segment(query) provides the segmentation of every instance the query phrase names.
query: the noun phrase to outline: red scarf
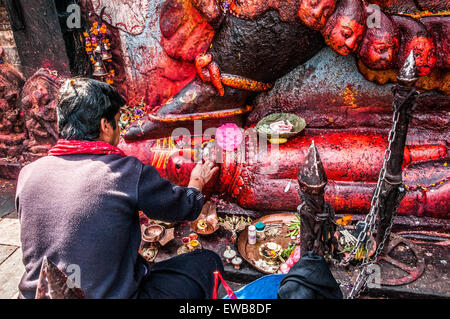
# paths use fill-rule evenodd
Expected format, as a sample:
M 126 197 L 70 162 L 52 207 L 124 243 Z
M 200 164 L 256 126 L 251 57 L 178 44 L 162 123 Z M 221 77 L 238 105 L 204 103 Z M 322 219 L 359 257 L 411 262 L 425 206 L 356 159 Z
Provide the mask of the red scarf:
M 58 140 L 55 146 L 50 149 L 48 153 L 49 156 L 65 155 L 74 154 L 118 154 L 121 156 L 125 156 L 124 152 L 117 147 L 102 141 L 93 141 L 71 140 Z

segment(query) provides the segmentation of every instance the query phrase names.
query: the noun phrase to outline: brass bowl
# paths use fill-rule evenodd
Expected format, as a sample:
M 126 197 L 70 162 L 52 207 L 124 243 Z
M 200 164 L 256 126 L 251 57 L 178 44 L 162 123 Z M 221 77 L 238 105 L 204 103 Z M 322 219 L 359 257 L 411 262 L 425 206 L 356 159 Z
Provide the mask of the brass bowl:
M 218 230 L 219 226 L 218 220 L 219 221 L 216 210 L 216 204 L 208 200 L 203 207 L 202 210 L 197 219 L 190 223 L 191 229 L 196 233 L 202 235 L 209 235 L 213 233 Z
M 165 233 L 165 228 L 162 226 L 157 224 L 153 224 L 148 226 L 144 226 L 142 230 L 142 240 L 146 242 L 152 243 L 157 242 L 163 237 Z

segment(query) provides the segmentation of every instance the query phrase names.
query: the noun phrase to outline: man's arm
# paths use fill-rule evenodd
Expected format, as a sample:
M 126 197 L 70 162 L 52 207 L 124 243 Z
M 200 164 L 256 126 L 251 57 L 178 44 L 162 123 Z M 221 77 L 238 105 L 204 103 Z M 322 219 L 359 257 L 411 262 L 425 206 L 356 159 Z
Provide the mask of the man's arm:
M 157 170 L 153 167 L 149 165 L 144 165 L 140 177 L 138 188 L 138 209 L 144 212 L 149 218 L 167 221 L 182 221 L 187 220 L 192 221 L 196 219 L 200 213 L 204 204 L 202 190 L 204 186 L 218 170 L 211 161 L 207 161 L 203 164 L 197 164 L 191 173 L 189 187 L 180 187 L 172 184 L 166 179 L 162 178 Z
M 161 177 L 158 171 L 153 167 L 149 165 L 144 165 L 141 174 L 138 186 L 138 209 L 144 212 L 149 218 L 154 219 L 171 222 L 190 220 L 195 220 L 200 213 L 203 206 L 203 194 L 197 189 L 193 187 L 180 187 L 172 184 L 166 179 Z

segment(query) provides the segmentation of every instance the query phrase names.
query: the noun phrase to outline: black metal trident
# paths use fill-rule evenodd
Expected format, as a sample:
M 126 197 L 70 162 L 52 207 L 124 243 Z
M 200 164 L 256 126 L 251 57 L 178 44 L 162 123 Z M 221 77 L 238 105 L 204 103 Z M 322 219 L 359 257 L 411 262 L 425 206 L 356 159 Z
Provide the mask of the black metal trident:
M 384 177 L 380 175 L 382 178 L 379 192 L 374 192 L 374 196 L 379 195 L 378 201 L 377 212 L 378 220 L 376 241 L 378 249 L 377 252 L 382 254 L 389 243 L 390 232 L 393 224 L 393 220 L 399 205 L 405 194 L 405 190 L 402 177 L 402 166 L 404 155 L 404 151 L 410 117 L 412 112 L 416 106 L 416 98 L 418 93 L 414 86 L 418 78 L 416 65 L 413 51 L 412 49 L 397 76 L 398 84 L 393 87 L 394 98 L 393 103 L 393 128 L 389 134 L 389 148 L 386 152 Z

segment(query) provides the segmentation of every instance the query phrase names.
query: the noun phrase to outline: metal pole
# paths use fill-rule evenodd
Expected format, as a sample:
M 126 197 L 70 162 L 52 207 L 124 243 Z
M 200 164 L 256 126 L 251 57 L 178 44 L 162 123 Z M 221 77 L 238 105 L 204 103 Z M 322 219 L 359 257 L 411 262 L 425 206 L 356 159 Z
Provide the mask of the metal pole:
M 395 214 L 399 205 L 405 194 L 402 176 L 402 166 L 409 122 L 411 114 L 416 105 L 415 101 L 418 93 L 414 86 L 417 79 L 417 70 L 414 57 L 414 52 L 412 49 L 409 55 L 399 73 L 397 77 L 398 83 L 393 89 L 394 95 L 393 107 L 394 115 L 394 125 L 393 136 L 388 137 L 393 140 L 390 145 L 390 156 L 387 162 L 386 169 L 386 173 L 381 185 L 381 189 L 379 197 L 379 205 L 377 209 L 378 219 L 376 242 L 380 253 L 383 253 L 389 242 L 389 237 Z

